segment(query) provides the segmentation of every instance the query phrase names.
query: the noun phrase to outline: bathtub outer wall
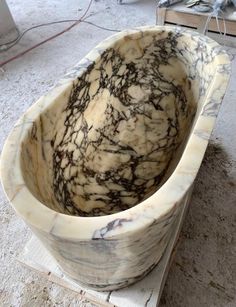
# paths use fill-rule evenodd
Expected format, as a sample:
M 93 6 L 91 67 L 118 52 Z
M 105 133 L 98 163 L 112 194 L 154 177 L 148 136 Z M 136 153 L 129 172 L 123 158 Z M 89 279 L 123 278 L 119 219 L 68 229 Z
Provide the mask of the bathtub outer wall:
M 99 290 L 111 290 L 126 286 L 147 274 L 159 261 L 167 245 L 175 219 L 189 194 L 195 178 L 202 161 L 228 81 L 230 72 L 230 65 L 228 57 L 219 45 L 213 41 L 194 32 L 170 27 L 143 27 L 139 29 L 122 32 L 106 40 L 81 61 L 72 72 L 65 77 L 49 94 L 42 98 L 19 120 L 6 142 L 3 150 L 1 162 L 1 177 L 4 189 L 8 198 L 16 211 L 20 215 L 55 258 L 64 272 L 73 278 L 89 287 Z M 21 144 L 35 119 L 54 99 L 59 99 L 77 76 L 85 70 L 89 62 L 94 59 L 113 42 L 127 34 L 145 30 L 152 31 L 170 31 L 189 36 L 191 44 L 191 36 L 198 37 L 206 42 L 210 48 L 214 49 L 214 58 L 217 62 L 216 70 L 201 109 L 198 114 L 181 158 L 172 174 L 156 193 L 138 205 L 128 210 L 115 214 L 98 217 L 76 217 L 58 213 L 45 206 L 30 193 L 24 181 L 21 171 L 20 157 L 21 153 Z
M 129 222 L 124 219 L 116 219 L 106 226 L 96 231 L 92 240 L 70 240 L 61 238 L 54 235 L 39 231 L 35 228 L 31 229 L 55 258 L 63 272 L 75 280 L 90 288 L 103 291 L 112 290 L 124 287 L 139 280 L 151 271 L 157 264 L 161 258 L 169 241 L 173 226 L 181 208 L 185 203 L 191 193 L 191 189 L 182 200 L 175 204 L 172 209 L 164 217 L 150 219 L 150 224 L 137 232 L 125 233 L 114 238 L 105 238 L 113 228 L 120 227 Z

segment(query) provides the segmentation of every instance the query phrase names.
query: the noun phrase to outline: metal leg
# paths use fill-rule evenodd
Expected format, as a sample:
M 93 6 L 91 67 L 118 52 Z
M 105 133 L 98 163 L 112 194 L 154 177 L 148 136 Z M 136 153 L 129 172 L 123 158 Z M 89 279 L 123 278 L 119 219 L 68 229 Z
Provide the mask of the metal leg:
M 0 0 L 0 44 L 3 44 L 16 39 L 19 35 L 19 33 L 16 26 L 13 18 L 7 4 L 5 0 Z
M 157 21 L 156 19 L 157 25 L 159 25 L 163 26 L 165 23 L 166 8 L 164 7 L 162 8 L 157 8 Z

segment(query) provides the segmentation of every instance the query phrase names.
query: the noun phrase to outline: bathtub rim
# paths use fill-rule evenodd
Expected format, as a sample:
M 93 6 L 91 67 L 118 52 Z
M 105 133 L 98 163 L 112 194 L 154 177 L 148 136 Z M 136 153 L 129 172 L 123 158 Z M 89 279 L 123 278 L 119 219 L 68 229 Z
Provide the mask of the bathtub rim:
M 3 189 L 8 199 L 13 207 L 26 223 L 43 232 L 49 233 L 53 236 L 75 240 L 93 240 L 95 232 L 106 228 L 108 224 L 113 225 L 104 237 L 107 239 L 124 235 L 131 232 L 138 231 L 150 225 L 155 221 L 168 214 L 187 193 L 194 181 L 204 156 L 214 125 L 230 76 L 230 61 L 228 55 L 218 43 L 211 39 L 191 30 L 182 29 L 178 27 L 164 26 L 146 26 L 123 31 L 109 37 L 92 49 L 75 67 L 75 71 L 66 75 L 55 87 L 31 106 L 19 119 L 5 142 L 2 152 L 0 170 Z M 47 107 L 72 86 L 73 80 L 87 69 L 86 60 L 98 60 L 101 52 L 125 36 L 137 33 L 142 35 L 142 31 L 149 31 L 153 32 L 166 31 L 178 32 L 190 37 L 193 35 L 205 41 L 216 53 L 215 60 L 217 64 L 216 72 L 205 99 L 204 104 L 192 129 L 184 150 L 178 163 L 168 179 L 154 194 L 137 205 L 127 210 L 109 215 L 93 217 L 85 217 L 75 216 L 59 213 L 49 208 L 38 200 L 27 187 L 22 175 L 21 162 L 21 144 L 31 126 L 33 120 L 38 117 L 42 108 Z M 213 102 L 214 107 L 213 114 L 207 112 Z

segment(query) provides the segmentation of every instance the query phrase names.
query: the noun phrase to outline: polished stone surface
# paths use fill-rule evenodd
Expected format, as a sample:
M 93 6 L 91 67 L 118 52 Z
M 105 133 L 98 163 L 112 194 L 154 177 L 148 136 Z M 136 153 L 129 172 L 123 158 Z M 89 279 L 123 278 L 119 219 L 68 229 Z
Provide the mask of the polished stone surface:
M 84 59 L 70 76 L 77 76 L 83 66 L 87 70 L 73 82 L 72 92 L 67 92 L 63 101 L 54 104 L 40 114 L 40 118 L 35 121 L 28 139 L 24 141 L 23 152 L 23 175 L 32 192 L 38 199 L 49 207 L 61 213 L 83 216 L 96 216 L 116 213 L 131 208 L 153 194 L 162 185 L 164 176 L 172 158 L 176 159 L 175 151 L 187 136 L 197 108 L 197 101 L 205 89 L 199 82 L 205 82 L 204 87 L 208 86 L 210 75 L 201 81 L 195 72 L 201 69 L 201 63 L 190 63 L 187 45 L 188 38 L 168 31 L 164 32 L 151 33 L 128 35 L 124 38 L 118 36 L 113 46 L 104 51 L 102 45 L 96 49 L 102 57 L 92 61 L 89 57 Z M 193 86 L 200 86 L 196 94 Z M 194 48 L 199 48 L 193 39 Z
M 137 30 L 126 31 L 104 41 L 90 53 L 47 95 L 39 100 L 17 123 L 5 146 L 2 157 L 2 172 L 3 184 L 8 197 L 15 208 L 56 258 L 64 271 L 74 278 L 91 287 L 106 290 L 125 286 L 137 280 L 149 272 L 158 262 L 167 244 L 171 226 L 185 197 L 189 192 L 201 163 L 229 77 L 229 60 L 223 50 L 214 42 L 193 32 L 170 28 L 147 27 Z M 71 215 L 90 216 L 85 218 Z
M 165 307 L 212 306 L 216 307 L 229 306 L 236 306 L 236 295 L 235 291 L 236 283 L 236 223 L 235 219 L 236 149 L 235 135 L 236 125 L 235 119 L 236 113 L 236 106 L 234 98 L 236 94 L 236 67 L 235 48 L 227 51 L 232 54 L 232 77 L 218 116 L 214 130 L 203 162 L 197 177 L 192 199 L 182 232 L 176 253 L 164 289 L 160 306 Z M 0 144 L 1 148 L 12 127 L 21 114 L 42 95 L 48 91 L 56 79 L 61 77 L 71 67 L 100 41 L 111 34 L 87 24 L 82 25 L 49 44 L 44 45 L 6 66 L 4 74 L 0 72 L 1 79 L 0 84 L 1 89 L 0 102 L 2 108 L 0 114 Z M 41 306 L 50 307 L 54 305 L 62 307 L 73 305 L 82 307 L 95 306 L 84 299 L 82 299 L 75 293 L 48 281 L 42 276 L 27 269 L 15 260 L 22 251 L 24 245 L 31 236 L 31 232 L 14 211 L 7 201 L 0 187 L 0 231 L 4 240 L 0 240 L 0 247 L 1 269 L 0 273 L 1 287 L 1 301 L 3 306 Z M 155 8 L 156 2 L 152 0 L 126 0 L 119 8 L 118 15 L 116 1 L 102 0 L 94 2 L 93 11 L 102 11 L 92 17 L 92 21 L 101 25 L 120 29 L 142 25 L 155 23 Z M 73 0 L 66 2 L 53 0 L 47 3 L 47 14 L 45 14 L 45 3 L 41 0 L 9 0 L 8 3 L 22 30 L 36 24 L 56 19 L 71 18 L 77 14 L 78 2 Z M 32 46 L 40 36 L 45 38 L 66 26 L 63 24 L 50 27 L 44 27 L 26 35 L 20 43 L 6 53 L 1 53 L 2 60 L 21 52 L 26 46 Z M 84 9 L 88 3 L 86 0 L 81 0 L 79 6 Z

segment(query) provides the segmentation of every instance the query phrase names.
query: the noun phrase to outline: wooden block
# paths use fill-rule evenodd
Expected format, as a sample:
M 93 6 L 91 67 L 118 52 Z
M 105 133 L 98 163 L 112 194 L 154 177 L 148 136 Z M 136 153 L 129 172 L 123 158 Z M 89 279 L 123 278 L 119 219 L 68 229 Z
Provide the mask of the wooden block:
M 199 30 L 200 32 L 204 32 L 205 25 L 208 17 L 210 13 L 203 13 L 197 12 L 190 8 L 185 7 L 183 4 L 177 4 L 167 8 L 157 8 L 157 24 L 162 25 L 170 23 L 173 24 L 195 28 Z M 225 19 L 226 33 L 227 35 L 231 35 L 236 36 L 236 17 L 234 14 L 234 8 L 229 8 L 224 15 L 224 21 L 221 17 L 218 18 L 220 32 L 224 33 L 224 22 Z M 215 17 L 211 17 L 207 27 L 208 31 L 219 32 L 218 26 Z
M 157 17 L 156 24 L 157 24 L 161 26 L 163 26 L 165 23 L 166 12 L 166 8 L 157 8 Z

